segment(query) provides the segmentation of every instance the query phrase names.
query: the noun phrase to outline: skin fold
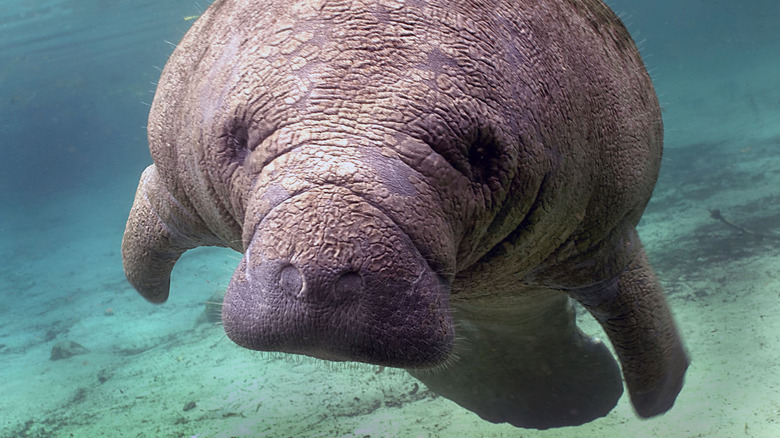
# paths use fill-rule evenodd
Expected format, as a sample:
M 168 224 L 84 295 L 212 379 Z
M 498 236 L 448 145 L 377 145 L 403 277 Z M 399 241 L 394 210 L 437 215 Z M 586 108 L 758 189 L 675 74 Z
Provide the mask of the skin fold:
M 635 229 L 655 184 L 661 160 L 663 131 L 658 100 L 635 45 L 617 17 L 599 0 L 395 1 L 254 1 L 217 0 L 196 22 L 173 53 L 161 76 L 149 118 L 148 135 L 154 164 L 143 172 L 121 247 L 127 280 L 147 299 L 158 304 L 168 298 L 171 269 L 185 250 L 204 245 L 227 246 L 244 254 L 227 290 L 222 317 L 227 335 L 239 345 L 256 350 L 289 352 L 338 361 L 358 361 L 407 369 L 437 393 L 492 421 L 539 429 L 585 423 L 608 413 L 616 404 L 625 382 L 638 415 L 649 418 L 669 410 L 682 386 L 688 359 L 657 278 L 649 265 Z M 600 322 L 616 351 L 620 366 L 603 343 L 578 331 L 572 301 L 578 301 Z

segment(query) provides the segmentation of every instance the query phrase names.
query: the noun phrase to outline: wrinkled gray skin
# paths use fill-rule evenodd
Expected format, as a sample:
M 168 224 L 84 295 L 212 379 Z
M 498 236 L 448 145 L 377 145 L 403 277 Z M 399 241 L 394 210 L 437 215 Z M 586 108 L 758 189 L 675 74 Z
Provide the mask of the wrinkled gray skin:
M 640 416 L 648 417 L 668 411 L 680 390 L 688 362 L 667 304 L 635 231 L 656 179 L 661 157 L 662 127 L 658 101 L 634 43 L 616 16 L 598 0 L 447 1 L 443 0 L 261 1 L 217 0 L 190 30 L 171 57 L 161 77 L 149 119 L 149 141 L 154 163 L 143 173 L 124 237 L 123 254 L 126 277 L 145 298 L 158 304 L 168 298 L 171 268 L 184 251 L 202 245 L 226 246 L 244 253 L 224 299 L 223 320 L 228 337 L 249 349 L 296 353 L 336 361 L 356 361 L 405 368 L 433 390 L 492 421 L 537 428 L 580 424 L 609 413 L 622 392 L 620 369 L 604 344 L 578 331 L 570 297 L 584 305 L 603 326 L 617 353 L 633 405 Z

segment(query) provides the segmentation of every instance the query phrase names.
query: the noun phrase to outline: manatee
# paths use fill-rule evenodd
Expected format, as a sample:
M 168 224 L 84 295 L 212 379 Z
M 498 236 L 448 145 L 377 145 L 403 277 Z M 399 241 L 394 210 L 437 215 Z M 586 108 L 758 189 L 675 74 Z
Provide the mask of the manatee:
M 661 162 L 663 129 L 657 96 L 634 42 L 616 15 L 599 0 L 351 0 L 217 0 L 194 24 L 172 54 L 160 78 L 149 117 L 148 135 L 153 164 L 143 171 L 124 234 L 122 252 L 125 273 L 131 285 L 153 304 L 167 300 L 172 267 L 186 250 L 205 245 L 229 247 L 243 254 L 227 289 L 221 314 L 226 335 L 238 345 L 255 350 L 300 354 L 332 361 L 354 361 L 406 369 L 435 392 L 493 422 L 538 429 L 582 424 L 607 414 L 617 404 L 625 383 L 637 415 L 648 418 L 670 410 L 681 388 L 689 361 L 657 277 L 650 266 L 635 228 L 651 195 Z M 598 320 L 612 344 L 620 366 L 604 343 L 581 332 L 576 325 L 576 301 Z

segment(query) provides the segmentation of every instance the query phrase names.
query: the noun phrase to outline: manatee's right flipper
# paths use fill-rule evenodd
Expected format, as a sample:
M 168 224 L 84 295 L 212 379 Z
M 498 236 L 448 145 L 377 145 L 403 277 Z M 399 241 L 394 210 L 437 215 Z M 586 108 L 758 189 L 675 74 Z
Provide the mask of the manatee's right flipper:
M 176 261 L 186 250 L 207 244 L 215 239 L 204 223 L 195 213 L 190 211 L 169 192 L 161 180 L 155 166 L 151 164 L 142 174 L 131 211 L 127 222 L 122 244 L 122 255 L 125 274 L 132 286 L 149 301 L 156 303 L 164 302 L 168 298 L 171 272 Z
M 631 255 L 631 263 L 613 279 L 597 286 L 571 291 L 570 295 L 585 306 L 598 320 L 609 337 L 620 359 L 623 373 L 633 406 L 638 414 L 645 418 L 664 413 L 671 408 L 682 386 L 689 360 L 681 341 L 661 287 L 647 259 L 638 237 L 633 231 L 628 240 L 631 244 L 618 250 Z

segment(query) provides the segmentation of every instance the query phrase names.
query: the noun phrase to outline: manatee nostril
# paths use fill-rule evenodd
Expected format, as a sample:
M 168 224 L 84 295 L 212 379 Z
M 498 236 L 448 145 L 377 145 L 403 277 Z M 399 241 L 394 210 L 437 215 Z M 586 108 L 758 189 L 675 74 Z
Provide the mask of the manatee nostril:
M 299 294 L 303 286 L 303 281 L 299 270 L 289 263 L 281 269 L 279 275 L 279 287 L 281 291 L 294 297 Z
M 363 277 L 357 272 L 353 271 L 349 271 L 342 274 L 336 281 L 334 285 L 334 296 L 336 300 L 344 300 L 361 292 L 363 288 Z

